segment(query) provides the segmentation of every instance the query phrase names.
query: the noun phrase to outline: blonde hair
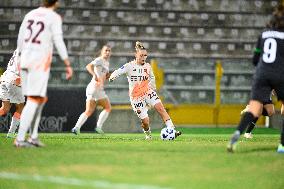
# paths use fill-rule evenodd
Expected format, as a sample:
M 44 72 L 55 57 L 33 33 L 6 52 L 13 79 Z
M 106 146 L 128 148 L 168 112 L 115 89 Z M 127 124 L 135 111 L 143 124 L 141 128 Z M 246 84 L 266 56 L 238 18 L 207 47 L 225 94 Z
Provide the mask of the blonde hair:
M 135 48 L 136 52 L 140 50 L 146 50 L 146 49 L 142 43 L 138 41 L 136 41 Z

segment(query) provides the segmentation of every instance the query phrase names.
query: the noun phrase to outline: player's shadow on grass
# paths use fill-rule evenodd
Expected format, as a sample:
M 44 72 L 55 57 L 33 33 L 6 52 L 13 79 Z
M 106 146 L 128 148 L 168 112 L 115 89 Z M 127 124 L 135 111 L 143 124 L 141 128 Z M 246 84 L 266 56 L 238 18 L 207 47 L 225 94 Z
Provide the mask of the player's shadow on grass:
M 276 151 L 276 147 L 274 146 L 268 146 L 266 147 L 255 148 L 249 149 L 244 149 L 241 151 L 239 152 L 242 153 L 247 153 L 262 152 L 270 152 L 268 151 L 274 152 Z

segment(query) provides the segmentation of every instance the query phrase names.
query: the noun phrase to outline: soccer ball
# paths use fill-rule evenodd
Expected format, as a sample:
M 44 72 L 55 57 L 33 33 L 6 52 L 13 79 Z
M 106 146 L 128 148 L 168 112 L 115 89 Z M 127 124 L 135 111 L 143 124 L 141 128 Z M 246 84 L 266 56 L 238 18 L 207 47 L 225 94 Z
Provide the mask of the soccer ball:
M 175 138 L 175 133 L 176 131 L 172 128 L 163 128 L 161 131 L 161 132 L 160 136 L 162 140 L 174 140 Z

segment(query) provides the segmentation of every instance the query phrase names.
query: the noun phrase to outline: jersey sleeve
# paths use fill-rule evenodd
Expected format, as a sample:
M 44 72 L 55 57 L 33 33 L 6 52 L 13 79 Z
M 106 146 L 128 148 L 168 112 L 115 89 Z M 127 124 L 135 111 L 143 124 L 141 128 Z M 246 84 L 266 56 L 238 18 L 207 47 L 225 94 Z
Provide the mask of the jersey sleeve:
M 258 66 L 257 65 L 259 61 L 262 50 L 261 47 L 261 36 L 259 36 L 256 46 L 256 47 L 254 51 L 252 62 L 254 66 Z
M 101 59 L 99 58 L 97 58 L 90 63 L 94 66 L 102 66 L 103 63 Z
M 128 73 L 130 65 L 131 64 L 127 63 L 125 64 L 121 67 L 113 72 L 110 76 L 109 80 L 113 81 L 113 80 L 117 79 L 120 75 Z
M 51 26 L 51 29 L 54 43 L 59 54 L 62 60 L 64 60 L 68 58 L 68 56 L 67 49 L 63 40 L 62 24 L 62 20 L 60 16 L 59 15 L 55 15 L 55 19 Z

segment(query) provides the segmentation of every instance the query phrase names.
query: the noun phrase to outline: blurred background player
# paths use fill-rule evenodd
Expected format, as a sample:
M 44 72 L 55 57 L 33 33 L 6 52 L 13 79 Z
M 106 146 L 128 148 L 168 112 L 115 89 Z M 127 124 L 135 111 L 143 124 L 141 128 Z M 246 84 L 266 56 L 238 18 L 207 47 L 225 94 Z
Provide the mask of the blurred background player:
M 17 129 L 20 123 L 20 119 L 22 111 L 24 106 L 25 98 L 22 93 L 21 85 L 20 72 L 19 58 L 18 54 L 18 50 L 16 49 L 13 54 L 7 66 L 6 70 L 1 77 L 0 90 L 0 98 L 2 101 L 2 105 L 0 109 L 0 116 L 4 116 L 5 115 L 10 111 L 11 105 L 11 104 L 15 104 L 16 109 L 12 117 L 11 123 L 7 134 L 7 138 L 14 138 L 15 136 L 16 129 Z
M 173 123 L 165 109 L 160 99 L 155 91 L 156 89 L 155 78 L 150 64 L 146 62 L 147 56 L 147 51 L 141 42 L 136 42 L 135 49 L 136 51 L 134 60 L 124 65 L 120 68 L 114 71 L 111 75 L 109 79 L 111 82 L 123 74 L 126 74 L 128 79 L 129 85 L 129 92 L 130 100 L 132 107 L 134 111 L 140 119 L 142 124 L 142 127 L 146 136 L 146 140 L 151 140 L 151 130 L 149 124 L 149 118 L 147 112 L 148 110 L 147 105 L 154 107 L 157 112 L 158 112 L 162 119 L 165 123 L 167 127 L 171 128 L 175 128 Z M 176 136 L 182 134 L 178 131 L 176 131 Z
M 86 89 L 86 107 L 85 111 L 80 116 L 75 126 L 72 130 L 73 133 L 77 135 L 80 134 L 80 129 L 82 126 L 93 113 L 95 110 L 97 104 L 103 107 L 103 109 L 99 116 L 97 123 L 96 131 L 101 134 L 104 134 L 102 127 L 108 116 L 111 111 L 111 105 L 109 99 L 104 90 L 104 83 L 109 76 L 109 59 L 111 55 L 111 47 L 107 45 L 104 45 L 100 52 L 100 56 L 98 57 L 86 66 L 87 71 L 92 75 L 92 80 L 88 85 Z
M 259 59 L 254 77 L 253 82 L 251 99 L 249 103 L 249 111 L 244 114 L 236 130 L 232 136 L 230 141 L 227 147 L 228 152 L 232 152 L 235 151 L 237 142 L 241 135 L 245 130 L 248 124 L 260 116 L 263 108 L 263 103 L 269 100 L 272 89 L 276 92 L 278 98 L 282 103 L 281 114 L 284 115 L 284 55 L 284 48 L 284 7 L 281 5 L 273 15 L 271 21 L 266 30 L 263 31 L 259 37 L 257 44 L 257 47 L 260 51 L 259 55 Z M 278 147 L 277 152 L 284 153 L 284 119 L 283 119 L 281 136 L 280 143 Z
M 68 56 L 66 47 L 63 40 L 62 23 L 62 18 L 54 10 L 59 6 L 59 2 L 56 0 L 43 0 L 43 6 L 33 10 L 26 14 L 20 28 L 18 36 L 18 43 L 17 45 L 20 55 L 21 74 L 23 95 L 27 96 L 27 101 L 22 113 L 20 126 L 19 128 L 18 135 L 14 143 L 15 147 L 30 147 L 35 146 L 39 147 L 43 145 L 38 138 L 38 128 L 43 107 L 47 100 L 47 88 L 53 51 L 53 44 L 55 44 L 58 52 L 66 67 L 66 79 L 71 79 L 73 72 Z M 25 135 L 30 127 L 32 128 L 31 137 L 25 142 Z

